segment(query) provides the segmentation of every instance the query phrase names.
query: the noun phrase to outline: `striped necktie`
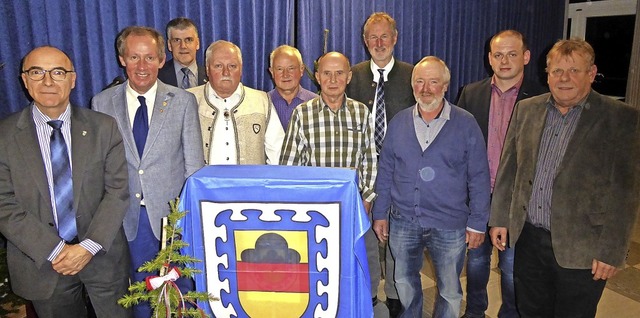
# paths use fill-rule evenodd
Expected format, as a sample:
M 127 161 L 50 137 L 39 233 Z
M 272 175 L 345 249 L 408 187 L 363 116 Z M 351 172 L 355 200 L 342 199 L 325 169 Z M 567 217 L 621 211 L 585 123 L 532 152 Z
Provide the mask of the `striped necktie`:
M 180 70 L 184 73 L 182 80 L 182 87 L 180 88 L 187 89 L 191 87 L 189 78 L 189 74 L 192 72 L 186 67 L 185 67 Z
M 377 84 L 376 91 L 376 107 L 375 112 L 374 139 L 377 153 L 380 154 L 385 134 L 386 128 L 386 115 L 384 95 L 384 78 L 383 74 L 385 70 L 383 69 L 378 69 L 379 74 L 380 72 L 380 77 Z
M 67 242 L 71 242 L 77 237 L 76 214 L 73 208 L 73 186 L 70 162 L 67 148 L 61 128 L 63 123 L 61 120 L 53 120 L 47 122 L 53 129 L 50 139 L 50 151 L 52 170 L 54 195 L 56 208 L 58 231 L 60 237 Z

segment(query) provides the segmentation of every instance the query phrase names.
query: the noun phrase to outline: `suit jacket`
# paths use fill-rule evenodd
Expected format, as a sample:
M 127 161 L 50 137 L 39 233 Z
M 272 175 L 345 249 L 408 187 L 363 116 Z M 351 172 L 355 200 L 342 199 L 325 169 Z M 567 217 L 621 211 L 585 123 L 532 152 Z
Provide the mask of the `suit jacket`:
M 629 239 L 640 204 L 640 129 L 639 110 L 591 90 L 574 133 L 569 142 L 553 183 L 550 227 L 553 251 L 559 265 L 566 268 L 590 269 L 593 258 L 614 266 L 622 266 L 628 247 Z M 541 136 L 544 128 L 550 93 L 520 101 L 516 106 L 506 138 L 493 196 L 490 226 L 507 227 L 511 247 L 516 243 L 523 227 L 531 194 Z
M 413 69 L 412 65 L 396 59 L 393 67 L 388 75 L 388 81 L 384 83 L 386 118 L 388 122 L 401 110 L 416 104 L 411 84 L 411 76 Z M 346 90 L 347 96 L 363 103 L 373 112 L 373 109 L 377 83 L 373 82 L 373 76 L 370 66 L 370 59 L 352 67 L 352 78 Z
M 32 113 L 32 107 L 28 107 L 0 122 L 0 209 L 0 230 L 7 239 L 7 255 L 12 287 L 16 294 L 28 299 L 45 299 L 51 297 L 60 276 L 53 268 L 47 258 L 61 239 L 57 233 L 52 210 L 50 192 Z M 126 163 L 122 139 L 114 119 L 87 109 L 71 107 L 71 120 L 72 178 L 78 236 L 79 240 L 90 239 L 102 245 L 103 249 L 94 256 L 82 271 L 77 274 L 82 278 L 100 279 L 110 283 L 121 280 L 129 275 L 129 253 L 122 226 L 122 221 L 129 203 Z
M 124 229 L 129 241 L 136 239 L 141 200 L 143 196 L 152 229 L 156 238 L 160 239 L 161 229 L 161 218 L 169 214 L 169 202 L 179 196 L 184 180 L 204 165 L 200 128 L 197 105 L 194 95 L 182 89 L 158 81 L 157 92 L 146 143 L 142 158 L 138 154 L 127 109 L 126 92 L 127 82 L 104 91 L 95 96 L 92 101 L 92 108 L 112 116 L 116 119 L 124 140 L 124 146 L 128 165 L 129 183 L 131 197 L 127 214 L 124 219 Z
M 175 72 L 174 63 L 178 63 L 172 59 L 167 61 L 159 71 L 158 74 L 158 79 L 166 84 L 174 86 L 179 88 L 179 83 Z M 205 65 L 197 64 L 198 68 L 197 81 L 197 86 L 202 85 L 207 82 L 206 74 L 206 70 Z M 180 82 L 183 80 L 180 78 Z
M 489 114 L 492 90 L 491 83 L 492 76 L 484 79 L 464 86 L 458 99 L 457 104 L 458 106 L 467 110 L 474 115 L 482 131 L 486 142 L 488 137 Z M 548 92 L 548 90 L 541 85 L 525 78 L 516 97 L 516 103 L 521 100 Z

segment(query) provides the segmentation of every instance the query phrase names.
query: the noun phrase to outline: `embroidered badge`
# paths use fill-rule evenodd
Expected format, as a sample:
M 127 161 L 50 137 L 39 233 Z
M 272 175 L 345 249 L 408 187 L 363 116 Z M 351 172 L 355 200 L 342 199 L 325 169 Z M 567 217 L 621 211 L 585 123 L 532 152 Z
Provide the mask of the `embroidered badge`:
M 261 125 L 259 124 L 253 124 L 253 130 L 255 134 L 258 134 L 261 130 Z

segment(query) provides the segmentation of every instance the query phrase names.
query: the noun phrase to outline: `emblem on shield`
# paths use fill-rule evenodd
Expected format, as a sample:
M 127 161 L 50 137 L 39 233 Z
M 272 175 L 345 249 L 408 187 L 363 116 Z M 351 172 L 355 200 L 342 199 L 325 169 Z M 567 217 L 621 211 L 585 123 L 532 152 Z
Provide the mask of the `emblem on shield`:
M 202 206 L 202 223 L 215 223 L 214 230 L 203 232 L 205 245 L 215 248 L 206 252 L 205 262 L 208 292 L 220 298 L 220 302 L 210 302 L 214 315 L 220 317 L 336 317 L 340 282 L 340 246 L 339 229 L 340 221 L 339 204 L 243 203 L 216 203 L 210 202 Z

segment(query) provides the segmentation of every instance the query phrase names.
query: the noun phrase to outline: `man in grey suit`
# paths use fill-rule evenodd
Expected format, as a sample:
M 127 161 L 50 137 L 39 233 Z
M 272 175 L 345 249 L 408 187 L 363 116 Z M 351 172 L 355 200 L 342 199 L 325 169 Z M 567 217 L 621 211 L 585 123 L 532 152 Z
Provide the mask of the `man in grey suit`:
M 167 85 L 157 79 L 158 71 L 164 63 L 164 41 L 161 34 L 154 29 L 134 26 L 125 28 L 118 36 L 117 43 L 120 64 L 126 69 L 128 80 L 124 83 L 101 92 L 93 98 L 92 105 L 93 109 L 111 115 L 116 119 L 124 140 L 129 175 L 130 203 L 124 222 L 124 228 L 128 240 L 132 258 L 132 272 L 134 281 L 141 281 L 151 274 L 136 272 L 139 266 L 155 257 L 160 248 L 161 226 L 161 218 L 169 214 L 168 202 L 178 196 L 186 178 L 204 165 L 196 101 L 193 95 L 181 89 Z M 149 318 L 151 314 L 148 303 L 134 307 L 134 316 Z
M 492 244 L 501 251 L 515 245 L 514 276 L 517 306 L 522 317 L 594 317 L 607 279 L 613 276 L 624 262 L 632 229 L 640 204 L 640 114 L 638 110 L 594 91 L 590 88 L 597 72 L 594 49 L 584 39 L 559 40 L 549 52 L 546 60 L 550 93 L 524 100 L 516 105 L 507 134 L 493 194 L 492 209 L 489 223 Z
M 17 295 L 31 300 L 39 317 L 88 317 L 82 290 L 86 290 L 98 317 L 130 317 L 132 312 L 118 305 L 116 301 L 126 293 L 129 275 L 129 254 L 122 223 L 129 201 L 126 164 L 122 138 L 113 118 L 90 110 L 71 106 L 69 100 L 70 91 L 75 85 L 76 76 L 72 62 L 66 54 L 53 47 L 45 46 L 34 49 L 23 59 L 22 80 L 34 102 L 30 106 L 0 122 L 0 227 L 0 231 L 7 239 L 8 266 L 13 290 Z
M 360 62 L 352 68 L 352 79 L 346 90 L 347 96 L 363 103 L 367 106 L 381 126 L 376 132 L 376 149 L 379 154 L 387 125 L 396 113 L 415 104 L 411 83 L 411 76 L 413 69 L 413 65 L 397 60 L 393 56 L 394 48 L 397 41 L 398 31 L 396 27 L 396 22 L 389 14 L 382 12 L 375 12 L 369 16 L 364 26 L 363 39 L 371 56 L 371 60 Z M 385 284 L 384 288 L 391 318 L 397 316 L 401 310 L 401 306 L 394 283 L 394 261 L 388 247 L 385 247 Z M 381 272 L 377 240 L 373 231 L 368 231 L 366 236 L 368 260 L 371 278 L 372 296 L 374 307 L 377 300 L 377 291 L 380 280 Z M 383 83 L 383 105 L 377 97 L 377 86 L 381 79 Z
M 464 86 L 461 92 L 457 105 L 473 114 L 482 130 L 487 147 L 487 153 L 490 171 L 492 191 L 494 185 L 503 144 L 511 116 L 516 103 L 520 100 L 544 93 L 544 88 L 534 81 L 529 80 L 524 77 L 524 70 L 530 59 L 530 54 L 525 37 L 520 32 L 513 30 L 505 30 L 497 33 L 491 38 L 488 59 L 493 71 L 493 76 L 484 79 Z M 465 318 L 484 318 L 488 305 L 487 285 L 489 280 L 491 257 L 493 249 L 487 230 L 485 239 L 481 246 L 475 249 L 469 249 L 467 255 L 467 285 Z M 500 318 L 518 317 L 515 300 L 515 295 L 513 279 L 513 269 L 514 249 L 508 247 L 505 251 L 498 253 L 501 278 L 501 294 L 502 302 L 498 314 Z
M 193 21 L 184 17 L 181 17 L 170 20 L 166 27 L 167 47 L 172 54 L 173 58 L 167 61 L 159 71 L 158 77 L 163 83 L 186 89 L 206 83 L 206 71 L 204 66 L 196 61 L 196 52 L 200 49 L 200 45 L 197 27 Z

